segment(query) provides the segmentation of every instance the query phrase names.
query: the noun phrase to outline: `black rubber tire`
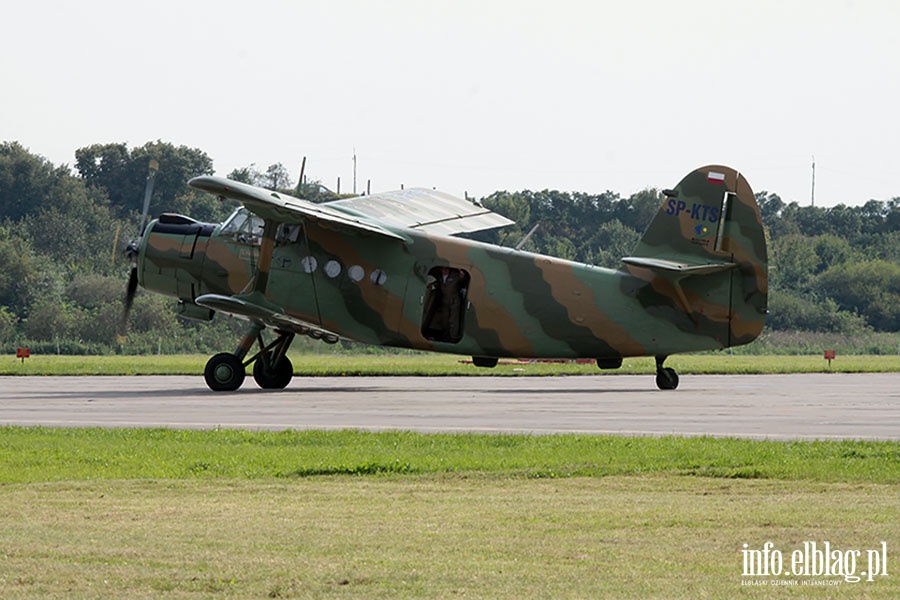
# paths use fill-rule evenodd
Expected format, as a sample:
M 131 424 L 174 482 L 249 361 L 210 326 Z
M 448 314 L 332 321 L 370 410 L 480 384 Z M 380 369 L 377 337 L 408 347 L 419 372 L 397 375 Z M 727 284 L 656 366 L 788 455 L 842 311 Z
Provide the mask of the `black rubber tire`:
M 261 358 L 257 359 L 254 364 L 253 371 L 253 378 L 259 387 L 265 389 L 283 389 L 289 385 L 293 376 L 293 367 L 289 358 L 285 355 L 277 364 L 268 369 Z
M 241 360 L 233 354 L 227 353 L 219 353 L 210 358 L 205 367 L 204 376 L 207 384 L 210 389 L 214 391 L 234 391 L 240 388 L 244 381 L 246 375 L 244 366 Z
M 477 356 L 473 356 L 472 359 L 474 365 L 478 367 L 487 368 L 494 368 L 498 363 L 498 357 Z
M 656 373 L 656 383 L 659 389 L 664 390 L 672 390 L 676 389 L 679 383 L 679 378 L 677 372 L 671 368 L 664 368 Z

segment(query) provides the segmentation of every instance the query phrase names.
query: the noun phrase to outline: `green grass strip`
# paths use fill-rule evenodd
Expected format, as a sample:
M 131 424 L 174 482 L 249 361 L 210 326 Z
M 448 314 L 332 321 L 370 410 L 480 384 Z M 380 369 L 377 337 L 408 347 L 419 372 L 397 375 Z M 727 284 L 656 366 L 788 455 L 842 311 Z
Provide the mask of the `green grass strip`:
M 800 441 L 782 442 L 703 437 L 636 437 L 565 435 L 424 434 L 409 432 L 320 431 L 283 431 L 134 429 L 2 427 L 0 431 L 0 483 L 101 480 L 221 478 L 257 479 L 302 478 L 330 475 L 377 475 L 466 474 L 489 477 L 557 478 L 623 475 L 678 475 L 741 479 L 804 480 L 826 482 L 900 483 L 900 443 L 859 441 Z

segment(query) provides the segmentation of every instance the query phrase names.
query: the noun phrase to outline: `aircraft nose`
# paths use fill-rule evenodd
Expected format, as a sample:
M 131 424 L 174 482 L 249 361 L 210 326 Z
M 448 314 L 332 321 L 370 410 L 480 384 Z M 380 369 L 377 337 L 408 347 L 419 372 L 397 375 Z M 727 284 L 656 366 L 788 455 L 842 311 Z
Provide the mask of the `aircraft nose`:
M 149 290 L 168 295 L 190 302 L 198 295 L 203 293 L 203 267 L 206 245 L 215 225 L 201 223 L 184 216 L 164 214 L 158 219 L 149 223 L 137 252 L 141 286 Z

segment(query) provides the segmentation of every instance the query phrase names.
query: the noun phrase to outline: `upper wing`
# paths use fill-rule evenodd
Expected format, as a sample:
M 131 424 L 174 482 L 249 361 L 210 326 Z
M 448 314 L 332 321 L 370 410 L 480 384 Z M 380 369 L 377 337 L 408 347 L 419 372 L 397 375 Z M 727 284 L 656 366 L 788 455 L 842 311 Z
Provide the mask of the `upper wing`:
M 357 218 L 347 213 L 330 208 L 326 205 L 315 204 L 298 198 L 219 177 L 202 176 L 191 179 L 188 183 L 192 187 L 219 196 L 239 201 L 252 211 L 262 217 L 285 223 L 300 223 L 305 220 L 322 221 L 335 226 L 370 232 L 387 237 L 402 240 L 407 239 L 367 219 Z
M 188 184 L 197 189 L 241 202 L 255 214 L 281 222 L 298 223 L 304 220 L 322 221 L 336 226 L 365 231 L 400 240 L 406 239 L 392 229 L 396 228 L 409 228 L 444 235 L 478 231 L 509 225 L 514 222 L 475 204 L 437 191 L 420 189 L 403 190 L 317 204 L 276 192 L 218 177 L 203 176 L 191 179 Z
M 512 221 L 477 204 L 434 190 L 415 188 L 328 202 L 326 205 L 350 214 L 369 217 L 387 225 L 416 229 L 430 233 L 448 235 L 473 232 L 511 225 Z

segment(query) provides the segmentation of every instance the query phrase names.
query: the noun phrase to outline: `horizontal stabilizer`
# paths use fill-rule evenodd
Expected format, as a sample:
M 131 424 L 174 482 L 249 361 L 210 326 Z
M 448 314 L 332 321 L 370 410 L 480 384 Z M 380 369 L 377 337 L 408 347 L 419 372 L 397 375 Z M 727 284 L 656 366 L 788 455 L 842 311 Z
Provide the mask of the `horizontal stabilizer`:
M 621 261 L 631 266 L 647 268 L 652 270 L 675 274 L 679 274 L 683 276 L 700 275 L 723 272 L 737 267 L 737 263 L 732 262 L 720 263 L 694 264 L 654 258 L 636 257 L 625 257 Z

